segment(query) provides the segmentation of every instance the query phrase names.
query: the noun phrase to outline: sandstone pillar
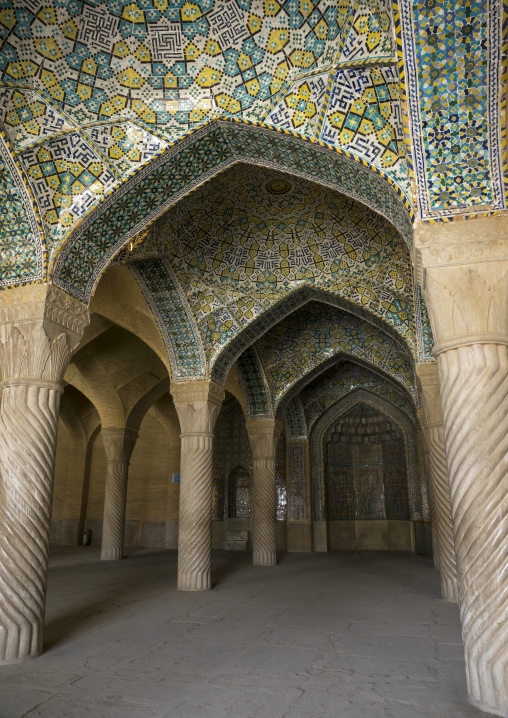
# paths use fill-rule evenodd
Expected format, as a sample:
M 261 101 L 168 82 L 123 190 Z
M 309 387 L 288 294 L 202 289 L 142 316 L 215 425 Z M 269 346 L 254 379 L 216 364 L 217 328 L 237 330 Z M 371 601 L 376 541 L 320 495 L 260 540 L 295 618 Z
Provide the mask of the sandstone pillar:
M 281 428 L 281 424 L 273 419 L 265 419 L 255 420 L 247 420 L 246 425 L 253 454 L 253 565 L 276 565 L 276 521 L 277 499 L 275 466 L 277 441 Z
M 465 653 L 469 700 L 481 709 L 502 716 L 508 716 L 508 623 L 506 619 L 508 588 L 508 305 L 508 216 L 501 216 L 435 225 L 420 225 L 415 234 L 417 253 L 416 258 L 433 328 L 441 391 L 444 435 L 449 475 L 454 540 L 457 562 L 459 597 Z
M 139 432 L 126 428 L 104 428 L 101 432 L 104 447 L 107 459 L 107 467 L 101 556 L 101 560 L 119 560 L 123 557 L 127 489 L 128 479 L 128 469 L 131 455 Z
M 185 383 L 171 384 L 171 392 L 180 421 L 181 435 L 180 499 L 178 553 L 178 589 L 188 591 L 211 589 L 212 470 L 213 430 L 225 393 L 223 388 L 211 381 L 200 380 Z
M 0 409 L 0 662 L 13 661 L 39 654 L 42 649 L 42 635 L 45 607 L 46 583 L 57 427 L 63 374 L 89 320 L 87 307 L 58 289 L 47 285 L 35 285 L 0 292 L 0 358 L 2 399 Z
M 430 468 L 430 490 L 431 494 L 433 537 L 437 541 L 442 595 L 445 600 L 458 603 L 457 569 L 454 544 L 450 491 L 443 433 L 441 402 L 437 364 L 417 364 L 416 370 L 426 416 L 426 431 L 429 450 Z

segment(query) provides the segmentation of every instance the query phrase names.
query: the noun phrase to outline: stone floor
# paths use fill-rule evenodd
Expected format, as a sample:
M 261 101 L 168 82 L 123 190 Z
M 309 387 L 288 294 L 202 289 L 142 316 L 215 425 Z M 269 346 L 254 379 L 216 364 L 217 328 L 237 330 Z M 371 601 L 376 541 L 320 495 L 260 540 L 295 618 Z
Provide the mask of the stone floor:
M 119 563 L 101 563 L 95 547 L 53 549 L 50 566 L 44 655 L 23 664 L 0 666 L 0 718 L 248 718 L 472 718 L 486 715 L 467 705 L 458 608 L 439 599 L 439 578 L 430 561 L 404 554 L 368 553 L 284 554 L 276 568 L 251 567 L 247 553 L 214 552 L 214 591 L 189 594 L 175 591 L 176 551 L 137 550 Z

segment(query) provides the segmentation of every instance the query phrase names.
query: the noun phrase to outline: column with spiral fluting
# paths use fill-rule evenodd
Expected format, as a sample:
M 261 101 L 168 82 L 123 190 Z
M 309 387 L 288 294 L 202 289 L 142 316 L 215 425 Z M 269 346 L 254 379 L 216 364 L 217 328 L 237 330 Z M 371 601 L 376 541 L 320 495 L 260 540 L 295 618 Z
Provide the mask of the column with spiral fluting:
M 508 603 L 508 386 L 508 350 L 505 345 L 482 344 L 461 347 L 438 354 L 443 396 L 444 428 L 450 474 L 453 517 L 459 579 L 459 596 L 466 661 L 466 671 L 470 700 L 480 708 L 504 716 L 508 715 L 508 625 L 506 618 Z
M 437 229 L 420 224 L 415 234 L 416 264 L 426 271 L 419 273 L 429 311 L 435 343 L 433 353 L 437 360 L 442 403 L 444 441 L 449 480 L 453 534 L 457 566 L 458 594 L 464 644 L 469 701 L 483 710 L 497 715 L 508 716 L 508 505 L 508 241 L 508 215 L 450 223 Z M 442 451 L 438 431 L 433 440 L 437 457 Z
M 443 435 L 441 399 L 437 363 L 431 363 L 417 365 L 416 370 L 426 417 L 425 428 L 428 443 L 430 468 L 431 489 L 433 512 L 432 520 L 434 528 L 433 533 L 438 546 L 439 564 L 442 596 L 445 600 L 458 603 L 457 568 L 453 532 L 451 503 L 447 461 Z
M 122 558 L 124 546 L 125 519 L 128 477 L 128 470 L 130 459 L 137 437 L 137 432 L 127 428 L 103 428 L 101 434 L 107 460 L 103 528 L 101 550 L 101 560 L 118 560 Z
M 276 532 L 277 524 L 276 519 L 277 503 L 275 461 L 277 439 L 280 431 L 280 424 L 272 419 L 253 419 L 246 422 L 253 455 L 253 514 L 252 518 L 253 526 L 253 564 L 264 566 L 276 565 L 277 561 L 276 552 Z
M 0 293 L 0 357 L 2 400 L 0 406 L 0 662 L 12 662 L 38 655 L 42 650 L 56 439 L 63 374 L 88 320 L 86 307 L 53 287 L 36 285 L 12 290 L 5 290 Z
M 0 410 L 0 439 L 2 466 L 0 476 L 0 654 L 0 660 L 10 661 L 39 654 L 42 649 L 42 632 L 44 617 L 55 448 L 60 398 L 62 386 L 56 382 L 9 385 L 8 381 L 2 384 L 2 400 Z
M 212 503 L 212 480 L 213 430 L 224 396 L 224 389 L 211 381 L 198 380 L 191 382 L 172 384 L 171 391 L 180 423 L 181 433 L 180 495 L 178 554 L 178 589 L 186 592 L 211 589 Z

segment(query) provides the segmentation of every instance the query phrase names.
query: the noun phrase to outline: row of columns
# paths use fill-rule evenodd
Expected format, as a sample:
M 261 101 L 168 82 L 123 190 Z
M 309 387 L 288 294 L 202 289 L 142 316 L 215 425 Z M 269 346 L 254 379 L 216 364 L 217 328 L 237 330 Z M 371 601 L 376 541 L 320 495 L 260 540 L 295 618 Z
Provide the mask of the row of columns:
M 429 453 L 434 527 L 444 598 L 459 602 L 465 650 L 469 698 L 478 708 L 508 717 L 508 480 L 508 261 L 506 248 L 508 217 L 503 216 L 417 227 L 415 233 L 416 261 L 433 328 L 438 379 L 434 370 L 418 368 Z M 83 304 L 50 285 L 37 285 L 0 292 L 0 362 L 3 394 L 0 409 L 0 659 L 9 661 L 37 654 L 41 649 L 44 611 L 56 434 L 63 373 L 88 321 L 88 310 Z M 171 386 L 182 432 L 181 491 L 178 586 L 182 591 L 210 588 L 212 436 L 224 389 L 209 381 Z M 275 444 L 277 428 L 272 419 L 249 426 L 254 457 L 254 562 L 269 565 L 275 562 Z M 121 556 L 128 458 L 135 438 L 126 431 L 110 432 L 105 441 L 108 458 L 108 489 L 106 498 L 103 557 L 111 559 Z

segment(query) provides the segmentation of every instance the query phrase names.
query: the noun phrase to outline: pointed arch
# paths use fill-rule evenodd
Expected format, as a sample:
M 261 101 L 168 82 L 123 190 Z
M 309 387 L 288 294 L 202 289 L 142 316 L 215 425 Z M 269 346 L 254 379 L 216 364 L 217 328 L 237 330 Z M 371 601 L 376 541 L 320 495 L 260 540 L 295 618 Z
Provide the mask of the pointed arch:
M 364 404 L 376 410 L 390 418 L 402 431 L 404 438 L 408 476 L 408 488 L 411 519 L 414 520 L 422 517 L 422 491 L 419 478 L 417 448 L 417 426 L 406 414 L 378 395 L 364 389 L 355 389 L 337 401 L 326 411 L 315 425 L 312 431 L 310 441 L 311 463 L 311 477 L 312 513 L 315 520 L 323 519 L 325 515 L 324 459 L 323 452 L 323 438 L 332 424 L 359 404 Z

